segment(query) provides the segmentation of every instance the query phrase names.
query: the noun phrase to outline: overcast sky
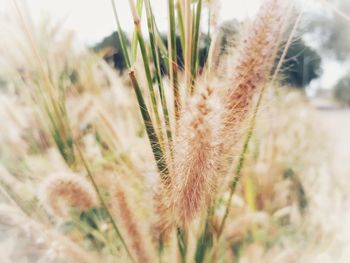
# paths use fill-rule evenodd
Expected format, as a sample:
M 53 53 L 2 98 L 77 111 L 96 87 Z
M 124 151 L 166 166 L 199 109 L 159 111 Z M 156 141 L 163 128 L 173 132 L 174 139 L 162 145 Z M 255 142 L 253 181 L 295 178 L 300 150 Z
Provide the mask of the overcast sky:
M 15 0 L 21 3 L 25 3 L 30 14 L 34 22 L 39 22 L 43 15 L 49 16 L 53 22 L 62 22 L 65 29 L 73 30 L 76 34 L 77 44 L 90 45 L 94 44 L 115 30 L 115 23 L 111 7 L 111 0 Z M 261 0 L 219 0 L 220 4 L 219 13 L 217 17 L 219 22 L 235 18 L 242 19 L 253 16 L 258 8 Z M 344 72 L 344 67 L 331 61 L 324 64 L 324 75 L 322 79 L 323 86 L 332 86 Z M 166 30 L 167 23 L 166 22 L 167 15 L 166 0 L 150 0 L 154 9 L 154 13 L 160 30 Z M 133 25 L 129 8 L 128 0 L 115 0 L 123 28 L 128 31 L 132 31 Z M 0 12 L 10 15 L 13 10 L 13 0 L 0 0 Z M 305 0 L 301 3 L 308 3 L 305 10 L 314 10 L 316 5 L 309 3 L 319 0 Z
M 25 2 L 33 19 L 36 23 L 43 14 L 47 14 L 55 21 L 64 21 L 65 28 L 70 29 L 76 32 L 78 39 L 84 43 L 92 44 L 109 34 L 115 29 L 115 23 L 111 7 L 111 0 L 16 0 L 20 3 Z M 218 16 L 220 21 L 235 18 L 243 19 L 254 14 L 258 7 L 260 2 L 259 0 L 246 0 L 242 1 L 230 0 L 220 0 L 221 4 L 220 12 Z M 115 0 L 123 28 L 131 30 L 133 26 L 129 7 L 128 0 Z M 166 5 L 167 1 L 163 0 L 151 0 L 155 15 L 161 30 L 166 29 L 166 24 L 167 10 Z M 12 0 L 0 0 L 0 11 L 11 12 Z

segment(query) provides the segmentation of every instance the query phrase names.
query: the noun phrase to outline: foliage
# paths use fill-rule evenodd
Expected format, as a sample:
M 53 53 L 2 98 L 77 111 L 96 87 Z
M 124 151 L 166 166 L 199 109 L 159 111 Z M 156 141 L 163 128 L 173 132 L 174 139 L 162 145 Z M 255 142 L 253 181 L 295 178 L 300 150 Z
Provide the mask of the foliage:
M 301 88 L 305 88 L 312 80 L 316 79 L 320 76 L 321 66 L 321 58 L 319 54 L 314 50 L 307 45 L 302 39 L 297 39 L 293 43 L 288 50 L 283 66 L 282 70 L 283 74 L 283 84 L 291 86 Z
M 348 73 L 347 75 L 340 80 L 335 87 L 334 92 L 334 98 L 342 104 L 348 106 L 350 106 L 350 78 Z
M 321 57 L 315 50 L 310 47 L 301 39 L 296 39 L 288 50 L 282 69 L 283 75 L 283 84 L 299 88 L 304 88 L 313 80 L 320 76 L 321 66 Z M 117 32 L 116 31 L 94 46 L 94 50 L 97 51 L 108 47 L 114 51 L 107 54 L 106 57 L 107 61 L 113 60 L 115 68 L 122 71 L 126 68 L 126 66 L 119 42 Z M 238 35 L 241 27 L 237 21 L 233 20 L 234 21 L 228 21 L 221 25 L 219 29 L 221 48 L 220 56 L 225 56 L 227 47 L 232 46 L 232 43 L 237 42 Z M 202 70 L 207 60 L 211 39 L 208 35 L 201 35 L 200 41 L 199 58 L 199 66 Z M 177 63 L 180 68 L 184 68 L 183 51 L 181 47 L 181 41 L 180 36 L 176 35 L 176 43 Z M 165 46 L 168 47 L 167 37 L 165 34 L 161 34 L 160 36 Z M 161 70 L 162 74 L 166 74 L 167 70 L 163 62 L 161 62 Z M 277 65 L 279 57 L 277 58 L 276 63 Z
M 113 62 L 114 67 L 122 72 L 126 67 L 125 59 L 123 54 L 121 45 L 120 44 L 119 35 L 117 32 L 113 32 L 112 34 L 104 38 L 101 42 L 94 45 L 92 49 L 96 52 L 102 51 L 106 51 L 105 58 L 108 62 L 109 61 Z M 126 37 L 126 34 L 123 32 L 122 34 Z M 127 44 L 129 45 L 129 41 Z
M 51 30 L 35 31 L 17 6 L 17 14 L 22 27 L 17 41 L 2 43 L 6 49 L 16 44 L 24 55 L 17 60 L 7 53 L 6 60 L 9 69 L 6 80 L 16 87 L 16 92 L 6 91 L 4 103 L 0 103 L 0 113 L 9 123 L 0 138 L 2 149 L 0 172 L 0 197 L 7 205 L 0 208 L 0 227 L 7 229 L 3 240 L 10 240 L 8 257 L 15 260 L 20 251 L 22 260 L 47 262 L 157 262 L 230 262 L 242 260 L 262 250 L 259 260 L 270 262 L 274 257 L 284 261 L 290 258 L 280 253 L 280 248 L 291 248 L 295 239 L 307 239 L 302 230 L 297 231 L 310 207 L 307 175 L 318 167 L 320 161 L 313 150 L 321 144 L 315 138 L 319 127 L 313 123 L 308 107 L 299 96 L 273 88 L 284 56 L 282 55 L 276 69 L 275 62 L 279 50 L 287 51 L 297 24 L 296 19 L 284 45 L 282 39 L 292 14 L 285 12 L 288 4 L 273 0 L 265 1 L 257 16 L 236 44 L 226 37 L 211 41 L 207 59 L 201 69 L 200 46 L 210 38 L 202 38 L 199 31 L 204 5 L 201 1 L 168 1 L 169 27 L 166 42 L 157 30 L 152 11 L 151 0 L 137 1 L 129 0 L 135 26 L 132 40 L 128 41 L 122 31 L 114 1 L 112 5 L 119 35 L 113 39 L 121 44 L 115 50 L 122 50 L 126 68 L 124 74 L 118 74 L 97 54 L 90 51 L 74 52 L 70 37 L 56 29 L 54 34 Z M 143 33 L 139 19 L 145 9 L 148 36 Z M 16 246 L 18 237 L 24 244 L 22 250 Z M 61 142 L 69 141 L 69 154 Z M 32 256 L 33 246 L 40 249 Z M 304 251 L 295 249 L 298 256 Z
M 349 42 L 350 44 L 349 17 L 347 16 L 350 12 L 350 2 L 346 0 L 338 0 L 323 4 L 326 9 L 327 7 L 327 13 L 317 13 L 309 16 L 308 20 L 306 27 L 306 32 L 315 34 L 318 40 L 319 40 L 318 44 L 322 51 L 331 55 L 335 56 L 338 60 L 343 61 L 348 59 L 350 53 Z

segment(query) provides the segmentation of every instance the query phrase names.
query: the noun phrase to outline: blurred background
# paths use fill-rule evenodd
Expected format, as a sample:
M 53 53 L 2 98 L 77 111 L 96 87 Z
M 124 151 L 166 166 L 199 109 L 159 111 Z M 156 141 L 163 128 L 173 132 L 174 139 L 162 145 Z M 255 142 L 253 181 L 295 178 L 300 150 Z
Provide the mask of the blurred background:
M 348 40 L 349 6 L 346 0 L 327 1 L 323 0 L 311 0 L 307 1 L 300 1 L 305 14 L 298 33 L 298 40 L 289 55 L 295 62 L 290 61 L 295 68 L 291 69 L 289 78 L 294 78 L 290 83 L 306 90 L 308 95 L 314 95 L 318 93 L 330 93 L 332 88 L 338 100 L 346 100 L 346 95 L 342 96 L 344 88 L 340 87 L 345 85 L 348 73 Z M 89 1 L 77 0 L 73 2 L 67 0 L 59 1 L 28 0 L 23 2 L 26 10 L 34 24 L 41 24 L 49 21 L 54 24 L 59 23 L 62 29 L 72 31 L 74 35 L 74 45 L 78 48 L 88 47 L 98 51 L 106 47 L 118 50 L 117 35 L 115 31 L 115 23 L 110 6 L 110 2 L 93 0 Z M 254 16 L 260 4 L 260 0 L 248 0 L 241 3 L 234 1 L 223 0 L 219 1 L 212 1 L 214 15 L 210 14 L 216 19 L 212 19 L 212 23 L 224 26 L 228 31 L 233 28 L 235 22 L 241 22 Z M 159 26 L 159 30 L 166 36 L 167 22 L 166 2 L 159 0 L 154 0 L 154 13 Z M 122 1 L 118 1 L 117 6 L 120 13 L 120 19 L 124 30 L 129 34 L 133 29 L 133 24 L 129 6 Z M 10 0 L 1 0 L 1 13 L 2 24 L 13 18 L 14 11 Z M 202 31 L 206 32 L 208 24 L 202 23 Z M 204 21 L 209 14 L 204 12 Z M 145 28 L 146 22 L 142 21 Z
M 306 229 L 316 245 L 310 247 L 310 253 L 304 255 L 305 261 L 296 260 L 291 262 L 350 262 L 350 174 L 350 0 L 305 0 L 297 3 L 304 12 L 296 37 L 288 51 L 282 70 L 281 83 L 290 90 L 280 98 L 282 105 L 277 103 L 274 114 L 262 116 L 262 128 L 276 121 L 287 146 L 282 153 L 291 167 L 296 163 L 295 174 L 300 170 L 299 179 L 306 184 L 302 188 L 310 197 L 310 215 L 304 224 L 310 224 Z M 58 84 L 68 83 L 84 93 L 106 100 L 106 110 L 119 111 L 111 106 L 114 98 L 123 109 L 131 108 L 129 94 L 115 94 L 110 98 L 100 90 L 107 87 L 126 85 L 126 67 L 109 1 L 93 0 L 27 0 L 19 1 L 28 23 L 39 43 L 40 51 L 49 54 L 45 59 L 52 62 L 52 72 L 69 72 L 69 81 L 57 74 Z M 38 119 L 32 119 L 33 110 L 20 98 L 26 92 L 22 85 L 28 75 L 36 74 L 31 64 L 33 53 L 27 49 L 33 43 L 23 38 L 23 29 L 12 0 L 0 0 L 0 155 L 1 173 L 10 172 L 22 183 L 35 187 L 35 183 L 27 183 L 33 178 L 33 170 L 42 176 L 57 164 L 46 164 L 51 157 L 37 157 L 39 152 L 49 147 L 50 143 L 45 132 L 39 128 Z M 231 0 L 209 1 L 205 2 L 210 8 L 204 10 L 203 24 L 200 46 L 200 67 L 205 64 L 210 42 L 209 31 L 220 31 L 225 41 L 234 42 L 239 33 L 240 26 L 253 17 L 260 5 L 260 0 Z M 154 13 L 163 41 L 167 43 L 166 0 L 153 0 Z M 116 1 L 123 30 L 131 44 L 133 25 L 127 0 Z M 89 104 L 80 99 L 69 103 L 68 111 L 72 111 L 76 126 L 87 125 L 89 117 L 81 115 Z M 130 113 L 128 121 L 119 120 L 129 126 L 121 129 L 126 137 L 130 128 L 140 132 L 140 124 L 130 121 L 136 114 Z M 262 129 L 256 138 L 267 138 L 268 130 Z M 13 181 L 2 179 L 4 188 Z M 322 235 L 317 235 L 318 229 L 322 229 Z M 241 262 L 259 262 L 250 259 Z M 0 245 L 0 252 L 7 247 Z M 136 149 L 142 149 L 142 142 Z M 121 117 L 116 113 L 113 118 Z M 262 165 L 253 168 L 259 170 Z M 84 124 L 77 124 L 82 119 Z

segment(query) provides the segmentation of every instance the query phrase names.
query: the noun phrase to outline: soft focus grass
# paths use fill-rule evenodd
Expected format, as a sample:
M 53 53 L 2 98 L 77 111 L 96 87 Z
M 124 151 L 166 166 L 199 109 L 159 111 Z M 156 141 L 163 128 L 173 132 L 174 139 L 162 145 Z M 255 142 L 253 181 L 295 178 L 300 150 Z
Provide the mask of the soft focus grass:
M 173 65 L 176 57 L 174 42 L 175 32 L 174 13 L 182 11 L 179 7 L 170 5 L 168 61 L 169 77 L 162 77 L 156 62 L 162 55 L 153 23 L 148 24 L 150 45 L 145 44 L 136 22 L 134 46 L 139 44 L 140 52 L 134 47 L 130 52 L 129 75 L 120 75 L 98 55 L 87 50 L 77 51 L 72 48 L 73 35 L 60 30 L 59 26 L 46 23 L 39 27 L 8 21 L 1 31 L 6 37 L 1 46 L 1 98 L 0 115 L 1 119 L 0 152 L 0 229 L 5 234 L 1 236 L 0 258 L 5 262 L 88 262 L 115 262 L 116 258 L 121 262 L 129 262 L 132 257 L 125 248 L 133 244 L 128 235 L 128 225 L 113 214 L 113 185 L 122 185 L 143 237 L 149 254 L 163 262 L 174 262 L 180 258 L 182 245 L 199 262 L 215 260 L 220 262 L 297 262 L 302 257 L 307 262 L 317 261 L 323 257 L 334 259 L 346 257 L 344 245 L 333 232 L 338 230 L 337 222 L 328 222 L 327 213 L 339 213 L 338 195 L 344 192 L 331 189 L 335 181 L 330 176 L 332 169 L 327 164 L 327 149 L 324 143 L 325 138 L 314 111 L 302 94 L 285 87 L 275 87 L 266 93 L 245 158 L 245 164 L 241 171 L 243 176 L 233 196 L 223 238 L 217 244 L 209 233 L 218 231 L 229 195 L 227 187 L 215 204 L 216 212 L 210 226 L 195 222 L 194 232 L 189 230 L 186 243 L 181 231 L 172 245 L 156 247 L 151 241 L 150 227 L 154 213 L 152 197 L 157 190 L 158 172 L 168 177 L 165 157 L 172 149 L 172 139 L 177 130 L 178 107 L 184 102 L 175 98 L 195 91 L 199 74 L 197 60 L 199 16 L 202 6 L 200 0 L 193 11 L 193 34 L 180 26 L 181 43 L 184 47 L 188 71 L 184 73 Z M 61 218 L 51 215 L 43 208 L 38 191 L 44 178 L 57 171 L 72 172 L 90 177 L 97 188 L 102 204 L 83 212 L 75 208 L 69 210 L 69 217 Z M 152 17 L 149 1 L 144 1 L 148 20 Z M 183 20 L 189 22 L 188 8 Z M 227 178 L 221 184 L 228 185 L 231 178 Z M 237 150 L 232 158 L 236 158 L 241 154 Z M 34 42 L 27 46 L 29 37 Z M 136 78 L 132 75 L 135 71 L 139 73 Z M 155 85 L 152 80 L 152 72 L 155 77 Z M 133 19 L 137 20 L 137 10 Z M 151 56 L 154 64 L 149 62 Z

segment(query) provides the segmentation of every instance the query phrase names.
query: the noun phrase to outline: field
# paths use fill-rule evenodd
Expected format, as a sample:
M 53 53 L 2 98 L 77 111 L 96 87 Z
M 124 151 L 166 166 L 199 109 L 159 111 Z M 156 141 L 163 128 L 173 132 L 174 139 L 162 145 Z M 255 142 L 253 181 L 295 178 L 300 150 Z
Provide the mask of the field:
M 347 262 L 350 257 L 350 201 L 348 172 L 350 168 L 350 112 L 347 108 L 326 107 L 316 108 L 303 91 L 285 83 L 283 65 L 290 46 L 296 40 L 302 12 L 287 1 L 265 0 L 256 16 L 239 30 L 239 37 L 233 41 L 223 33 L 200 32 L 202 8 L 212 8 L 205 1 L 168 1 L 169 23 L 167 39 L 163 41 L 153 18 L 151 0 L 137 1 L 129 0 L 135 27 L 128 39 L 119 24 L 118 10 L 112 1 L 118 32 L 118 42 L 126 68 L 120 71 L 110 59 L 111 50 L 75 49 L 73 33 L 62 30 L 58 24 L 32 24 L 23 7 L 15 0 L 15 15 L 7 20 L 0 32 L 6 37 L 0 46 L 0 257 L 0 262 L 75 263 L 84 262 L 158 262 L 162 263 L 237 262 L 249 263 L 264 262 Z M 204 62 L 199 60 L 203 34 L 210 43 Z M 143 8 L 148 30 L 142 30 L 140 21 Z

